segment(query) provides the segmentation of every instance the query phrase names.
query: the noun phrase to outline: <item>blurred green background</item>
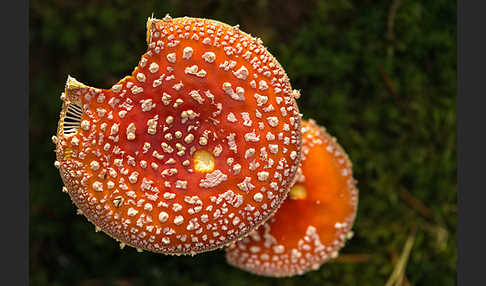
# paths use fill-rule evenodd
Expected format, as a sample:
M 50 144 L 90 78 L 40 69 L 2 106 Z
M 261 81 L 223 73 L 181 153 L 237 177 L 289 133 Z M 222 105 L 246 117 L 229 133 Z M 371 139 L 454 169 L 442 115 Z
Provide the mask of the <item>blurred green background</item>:
M 385 285 L 403 254 L 406 258 L 405 241 L 413 242 L 407 259 L 402 259 L 405 270 L 396 285 L 456 285 L 456 235 L 456 2 L 449 0 L 388 0 L 326 1 L 304 0 L 273 1 L 269 0 L 129 1 L 103 1 L 37 0 L 30 3 L 30 285 L 361 285 Z M 293 87 L 303 92 L 298 102 L 305 118 L 313 118 L 335 136 L 351 157 L 360 193 L 359 211 L 354 229 L 355 235 L 342 250 L 339 258 L 306 275 L 293 278 L 277 279 L 258 277 L 228 266 L 225 262 L 223 251 L 215 251 L 191 257 L 173 257 L 138 251 L 131 248 L 120 250 L 117 243 L 78 215 L 68 196 L 61 192 L 62 183 L 58 171 L 54 167 L 55 154 L 51 136 L 55 134 L 61 103 L 59 98 L 68 74 L 91 86 L 108 88 L 133 70 L 145 49 L 145 20 L 153 13 L 159 19 L 169 12 L 172 17 L 187 16 L 217 19 L 232 25 L 239 24 L 242 30 L 259 37 L 287 71 Z

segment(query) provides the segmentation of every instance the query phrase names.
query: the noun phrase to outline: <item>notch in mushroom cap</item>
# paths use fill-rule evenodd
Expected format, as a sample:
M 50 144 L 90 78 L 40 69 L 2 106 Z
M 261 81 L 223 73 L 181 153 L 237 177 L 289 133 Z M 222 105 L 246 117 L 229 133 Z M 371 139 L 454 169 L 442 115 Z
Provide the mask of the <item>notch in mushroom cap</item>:
M 303 158 L 297 181 L 289 193 L 289 197 L 274 216 L 247 237 L 235 243 L 226 250 L 226 258 L 230 264 L 247 271 L 264 276 L 281 277 L 299 275 L 311 270 L 317 269 L 326 261 L 337 256 L 338 252 L 350 235 L 357 208 L 358 198 L 358 191 L 355 186 L 356 182 L 352 176 L 351 163 L 345 152 L 327 132 L 311 120 L 307 122 L 302 120 L 302 142 Z
M 121 80 L 110 89 L 98 89 L 86 86 L 69 77 L 62 98 L 64 102 L 55 143 L 57 158 L 56 164 L 71 198 L 84 215 L 101 230 L 123 243 L 140 249 L 169 254 L 192 254 L 221 247 L 246 235 L 272 215 L 284 200 L 295 177 L 301 157 L 300 117 L 288 77 L 280 65 L 259 41 L 238 29 L 216 21 L 184 17 L 175 19 L 167 16 L 161 20 L 149 18 L 147 24 L 148 49 L 131 75 Z

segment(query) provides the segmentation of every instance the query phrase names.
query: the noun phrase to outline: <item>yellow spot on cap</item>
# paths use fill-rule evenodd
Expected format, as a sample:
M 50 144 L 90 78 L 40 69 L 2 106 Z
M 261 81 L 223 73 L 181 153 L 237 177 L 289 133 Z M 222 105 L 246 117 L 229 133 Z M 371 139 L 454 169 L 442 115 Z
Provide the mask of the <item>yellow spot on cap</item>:
M 198 150 L 193 154 L 194 168 L 196 172 L 211 172 L 214 170 L 215 166 L 215 159 L 213 155 L 209 152 L 205 150 Z
M 291 189 L 289 194 L 291 199 L 295 200 L 304 199 L 307 197 L 307 193 L 306 189 L 303 185 L 297 184 L 291 188 Z

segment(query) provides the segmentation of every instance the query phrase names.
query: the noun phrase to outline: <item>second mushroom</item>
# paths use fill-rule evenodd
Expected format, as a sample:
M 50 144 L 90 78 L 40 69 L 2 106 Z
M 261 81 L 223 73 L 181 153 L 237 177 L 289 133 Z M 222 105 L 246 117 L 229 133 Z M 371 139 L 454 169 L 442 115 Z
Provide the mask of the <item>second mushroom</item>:
M 302 121 L 303 155 L 301 170 L 297 180 L 290 192 L 289 197 L 274 216 L 262 226 L 247 237 L 228 248 L 226 253 L 227 261 L 238 268 L 260 275 L 276 277 L 285 277 L 302 274 L 317 269 L 325 262 L 337 256 L 338 252 L 350 236 L 356 213 L 358 200 L 358 193 L 352 173 L 351 164 L 347 155 L 337 142 L 335 138 L 329 135 L 324 128 L 318 126 L 314 121 Z

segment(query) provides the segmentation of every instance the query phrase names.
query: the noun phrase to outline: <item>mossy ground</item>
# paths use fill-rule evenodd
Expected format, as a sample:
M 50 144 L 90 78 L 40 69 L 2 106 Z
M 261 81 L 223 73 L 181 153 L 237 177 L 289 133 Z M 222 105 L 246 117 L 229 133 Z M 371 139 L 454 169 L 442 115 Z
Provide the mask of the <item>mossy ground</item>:
M 277 1 L 212 0 L 186 1 L 97 1 L 38 0 L 30 2 L 30 275 L 31 285 L 376 285 L 384 285 L 389 278 L 409 236 L 415 237 L 401 285 L 456 285 L 456 234 L 456 2 L 449 0 L 414 1 L 410 0 L 319 1 L 301 0 Z M 61 104 L 59 97 L 69 73 L 88 85 L 106 88 L 130 73 L 145 50 L 145 21 L 152 13 L 159 18 L 170 12 L 172 17 L 185 16 L 212 18 L 234 25 L 260 38 L 287 71 L 294 88 L 303 91 L 299 104 L 305 118 L 313 118 L 335 136 L 351 157 L 360 193 L 359 211 L 354 229 L 355 236 L 342 251 L 339 259 L 303 276 L 285 279 L 272 279 L 255 276 L 226 265 L 223 251 L 216 251 L 192 257 L 172 257 L 128 249 L 120 250 L 117 243 L 103 233 L 95 233 L 94 227 L 76 212 L 67 195 L 61 192 L 62 183 L 58 172 L 54 167 L 55 153 L 50 138 L 55 133 Z

